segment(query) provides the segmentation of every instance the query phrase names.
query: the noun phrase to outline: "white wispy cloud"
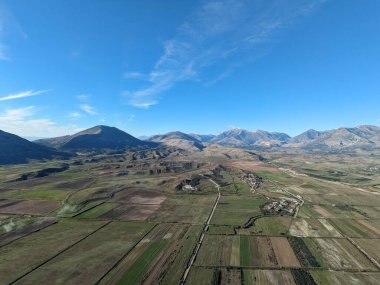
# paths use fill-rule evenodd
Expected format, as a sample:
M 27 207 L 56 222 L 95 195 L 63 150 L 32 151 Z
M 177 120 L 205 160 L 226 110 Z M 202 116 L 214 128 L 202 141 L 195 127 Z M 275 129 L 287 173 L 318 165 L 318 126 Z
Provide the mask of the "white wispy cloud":
M 70 112 L 68 115 L 69 118 L 72 119 L 77 119 L 83 116 L 82 115 L 82 114 L 78 112 Z
M 134 121 L 134 120 L 136 116 L 132 114 L 133 115 L 129 115 L 128 118 L 128 122 L 130 122 Z
M 81 104 L 80 107 L 81 110 L 90 115 L 97 115 L 98 113 L 98 111 L 92 106 L 88 104 Z
M 27 97 L 34 96 L 45 93 L 51 91 L 49 90 L 40 90 L 36 91 L 32 90 L 28 90 L 26 91 L 25 91 L 17 93 L 7 95 L 3 97 L 0 97 L 0 101 L 4 101 L 18 99 Z
M 16 36 L 26 40 L 27 35 L 24 31 L 14 15 L 10 9 L 8 9 L 7 5 L 4 1 L 0 1 L 0 61 L 10 61 L 11 59 L 8 53 L 8 47 L 6 43 L 6 36 L 12 35 L 12 37 Z
M 202 73 L 208 67 L 222 63 L 229 59 L 227 65 L 234 61 L 248 62 L 262 55 L 262 51 L 255 50 L 258 46 L 271 41 L 277 33 L 291 24 L 298 18 L 308 15 L 326 0 L 294 0 L 290 1 L 278 0 L 269 1 L 253 0 L 215 0 L 211 1 L 203 1 L 197 11 L 193 14 L 177 28 L 176 36 L 163 43 L 163 53 L 146 77 L 148 82 L 145 88 L 125 91 L 121 94 L 128 99 L 128 103 L 138 108 L 147 108 L 158 103 L 158 95 L 172 88 L 176 83 L 186 80 L 198 80 L 203 81 Z M 210 82 L 221 80 L 231 72 L 231 66 L 226 66 L 214 80 L 205 79 Z
M 20 108 L 12 109 L 8 109 L 0 113 L 0 129 L 20 136 L 43 137 L 50 137 L 59 136 L 67 134 L 71 134 L 80 130 L 76 125 L 59 125 L 54 121 L 50 119 L 46 118 L 40 118 L 36 117 L 36 108 L 33 106 L 28 106 Z
M 139 72 L 127 72 L 123 73 L 123 78 L 128 79 L 141 79 L 146 78 L 146 74 Z
M 93 96 L 90 94 L 81 94 L 77 96 L 76 96 L 78 100 L 85 102 L 89 101 L 89 99 Z
M 0 42 L 0 60 L 5 61 L 9 61 L 10 59 L 6 54 L 6 47 L 2 44 Z

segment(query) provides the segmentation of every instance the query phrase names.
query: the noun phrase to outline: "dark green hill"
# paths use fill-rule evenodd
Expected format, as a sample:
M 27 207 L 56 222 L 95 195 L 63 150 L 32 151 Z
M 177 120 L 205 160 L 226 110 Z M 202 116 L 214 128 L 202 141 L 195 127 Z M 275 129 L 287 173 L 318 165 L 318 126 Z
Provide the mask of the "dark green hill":
M 95 126 L 95 127 L 85 130 L 73 135 L 41 140 L 37 140 L 36 143 L 46 146 L 52 147 L 63 150 L 72 150 L 85 151 L 109 149 L 115 150 L 145 147 L 155 147 L 158 145 L 153 142 L 142 141 L 134 137 L 129 134 L 114 127 L 102 126 Z
M 11 164 L 24 163 L 31 159 L 35 159 L 39 160 L 46 159 L 51 159 L 55 157 L 66 158 L 71 155 L 65 153 L 59 152 L 53 149 L 31 142 L 16 135 L 5 132 L 0 130 L 0 164 Z

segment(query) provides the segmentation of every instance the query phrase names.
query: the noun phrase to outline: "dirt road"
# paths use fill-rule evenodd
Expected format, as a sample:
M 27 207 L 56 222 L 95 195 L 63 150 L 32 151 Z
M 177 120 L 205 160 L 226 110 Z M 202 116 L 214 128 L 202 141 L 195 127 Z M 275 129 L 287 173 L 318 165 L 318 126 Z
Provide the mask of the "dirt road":
M 201 246 L 206 233 L 209 227 L 210 221 L 211 221 L 221 196 L 220 191 L 220 187 L 214 180 L 210 179 L 209 180 L 216 186 L 218 191 L 218 195 L 215 201 L 211 212 L 207 220 L 204 228 L 191 257 L 187 267 L 181 280 L 179 284 L 181 285 L 185 284 L 187 278 L 191 268 L 198 254 L 199 250 Z

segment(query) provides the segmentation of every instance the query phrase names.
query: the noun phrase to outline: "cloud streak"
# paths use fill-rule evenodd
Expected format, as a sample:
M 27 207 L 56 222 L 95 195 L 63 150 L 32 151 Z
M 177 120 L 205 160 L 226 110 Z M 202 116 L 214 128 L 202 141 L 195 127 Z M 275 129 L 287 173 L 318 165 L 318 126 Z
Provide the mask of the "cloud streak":
M 36 91 L 32 90 L 28 90 L 26 91 L 25 91 L 13 94 L 10 94 L 6 96 L 2 97 L 0 97 L 0 101 L 4 101 L 17 99 L 34 96 L 42 94 L 51 91 L 49 90 L 42 90 Z
M 278 0 L 271 1 L 251 0 L 216 0 L 212 1 L 203 1 L 198 10 L 179 26 L 175 37 L 164 42 L 162 55 L 156 62 L 153 68 L 145 77 L 148 81 L 145 87 L 135 90 L 124 91 L 123 95 L 127 98 L 129 104 L 141 108 L 148 108 L 158 103 L 159 95 L 169 90 L 180 81 L 193 80 L 215 82 L 222 79 L 232 72 L 232 66 L 236 66 L 236 62 L 241 61 L 245 63 L 255 59 L 266 53 L 257 49 L 262 45 L 270 42 L 276 34 L 290 25 L 297 19 L 308 15 L 327 0 L 294 0 L 290 1 Z M 203 77 L 207 68 L 217 65 L 221 69 L 220 74 L 215 76 L 216 79 L 208 79 Z M 145 76 L 131 73 L 127 78 L 141 78 Z
M 92 106 L 88 104 L 81 104 L 80 107 L 81 110 L 90 115 L 97 115 L 98 113 L 98 111 Z
M 8 8 L 6 4 L 0 1 L 0 61 L 10 61 L 11 59 L 8 54 L 8 49 L 6 44 L 5 43 L 5 38 L 6 34 L 9 35 L 9 34 L 16 35 L 26 40 L 27 36 L 27 35 L 23 30 L 16 18 L 15 18 L 13 14 Z
M 8 132 L 22 136 L 43 137 L 50 137 L 59 136 L 67 134 L 74 133 L 80 129 L 75 125 L 59 125 L 55 122 L 50 119 L 46 118 L 36 118 L 35 115 L 36 108 L 33 106 L 28 106 L 22 108 L 10 109 L 3 111 L 0 115 L 0 129 Z
M 123 78 L 128 79 L 142 79 L 146 77 L 147 76 L 143 73 L 139 72 L 126 72 L 123 74 Z
M 9 61 L 10 59 L 6 54 L 6 47 L 2 44 L 0 42 L 0 60 L 5 61 Z

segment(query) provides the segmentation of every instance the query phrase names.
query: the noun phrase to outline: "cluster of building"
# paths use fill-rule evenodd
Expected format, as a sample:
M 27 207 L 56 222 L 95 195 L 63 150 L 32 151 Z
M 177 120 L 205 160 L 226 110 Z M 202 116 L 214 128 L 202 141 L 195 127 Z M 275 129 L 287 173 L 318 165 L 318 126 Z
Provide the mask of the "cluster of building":
M 183 184 L 182 189 L 183 191 L 190 192 L 198 191 L 197 187 L 196 186 L 194 187 L 188 184 L 184 185 Z
M 268 212 L 274 214 L 280 214 L 280 212 L 286 212 L 290 214 L 293 214 L 296 207 L 299 202 L 292 199 L 283 199 L 279 201 L 274 201 L 268 204 L 267 204 L 263 207 L 263 211 Z M 295 204 L 293 207 L 292 203 L 296 203 Z
M 244 173 L 243 177 L 242 175 L 241 178 L 242 180 L 248 184 L 251 188 L 252 192 L 254 192 L 259 187 L 262 182 L 262 178 L 258 176 L 253 173 Z

